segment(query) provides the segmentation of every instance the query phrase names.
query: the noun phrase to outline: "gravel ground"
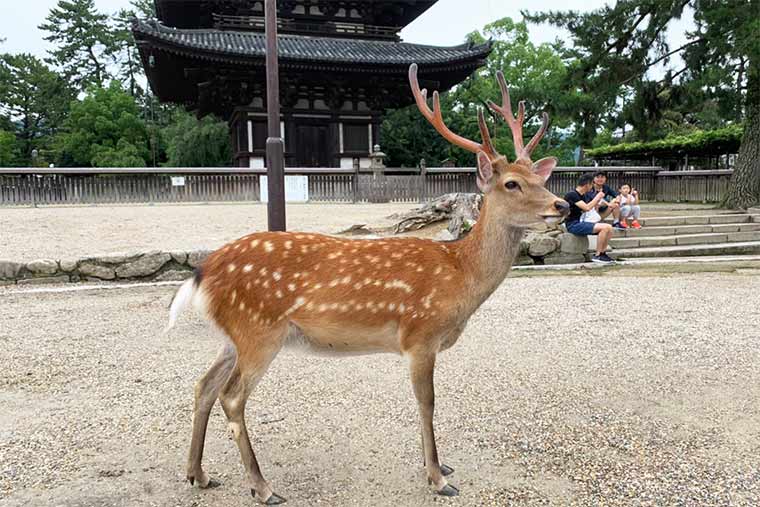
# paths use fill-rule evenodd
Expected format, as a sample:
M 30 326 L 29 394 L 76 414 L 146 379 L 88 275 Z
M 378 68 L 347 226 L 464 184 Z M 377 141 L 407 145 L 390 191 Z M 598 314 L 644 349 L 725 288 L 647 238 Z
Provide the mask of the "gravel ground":
M 281 353 L 248 404 L 247 418 L 265 475 L 290 505 L 373 506 L 506 506 L 755 506 L 760 504 L 760 401 L 758 277 L 754 274 L 699 274 L 655 277 L 639 274 L 582 278 L 561 276 L 510 278 L 477 313 L 455 347 L 441 355 L 437 376 L 437 427 L 440 455 L 457 470 L 450 481 L 461 489 L 461 496 L 449 501 L 429 492 L 421 465 L 416 408 L 402 358 L 387 355 L 332 359 Z M 237 451 L 218 404 L 211 417 L 204 461 L 207 471 L 224 485 L 204 492 L 183 482 L 190 432 L 193 383 L 213 357 L 219 341 L 196 315 L 187 314 L 169 336 L 161 335 L 173 286 L 49 293 L 0 288 L 0 342 L 3 366 L 0 383 L 0 503 L 7 506 L 54 505 L 77 506 L 251 506 Z M 620 310 L 622 293 L 636 303 L 632 312 Z
M 22 262 L 43 258 L 72 259 L 84 256 L 114 253 L 127 253 L 157 249 L 167 251 L 175 250 L 214 249 L 229 241 L 258 230 L 267 230 L 266 204 L 201 204 L 196 205 L 116 206 L 18 208 L 0 208 L 0 258 Z M 288 206 L 287 215 L 288 229 L 293 230 L 334 233 L 356 224 L 391 225 L 391 221 L 384 218 L 393 213 L 406 211 L 415 206 L 411 203 L 397 204 L 294 204 Z
M 200 204 L 196 205 L 160 205 L 17 208 L 0 208 L 0 258 L 20 262 L 43 258 L 70 259 L 93 255 L 163 250 L 215 249 L 225 243 L 256 230 L 265 230 L 267 226 L 266 204 Z M 378 227 L 394 224 L 387 215 L 408 210 L 417 206 L 414 202 L 387 204 L 288 204 L 288 229 L 294 230 L 336 233 L 354 224 L 367 224 Z M 712 213 L 712 207 L 696 204 L 665 204 L 660 203 L 645 206 L 644 216 L 657 216 Z

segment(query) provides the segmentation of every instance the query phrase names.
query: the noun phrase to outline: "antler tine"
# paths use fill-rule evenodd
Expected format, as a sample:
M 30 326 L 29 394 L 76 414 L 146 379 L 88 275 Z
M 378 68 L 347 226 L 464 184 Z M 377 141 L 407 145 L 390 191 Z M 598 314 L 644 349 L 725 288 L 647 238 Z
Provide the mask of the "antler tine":
M 431 111 L 427 103 L 427 89 L 420 90 L 417 74 L 417 64 L 411 64 L 409 70 L 409 79 L 411 88 L 418 108 L 422 114 L 431 124 L 445 139 L 453 144 L 473 153 L 484 151 L 491 156 L 496 156 L 496 151 L 488 151 L 493 148 L 489 138 L 486 148 L 480 144 L 462 137 L 454 133 L 446 126 L 442 116 L 440 104 L 440 100 L 437 90 L 433 94 L 433 110 Z
M 522 101 L 518 106 L 518 115 L 516 120 L 514 117 L 511 106 L 509 91 L 503 73 L 498 70 L 497 78 L 502 94 L 502 105 L 498 106 L 493 101 L 488 101 L 489 107 L 501 114 L 501 115 L 509 126 L 513 136 L 513 141 L 517 158 L 519 159 L 524 151 L 524 143 L 522 133 L 522 126 L 524 118 L 524 104 Z
M 482 108 L 478 108 L 478 123 L 481 134 L 483 141 L 483 146 L 484 150 L 488 153 L 497 153 L 492 141 L 488 127 L 485 120 L 484 112 Z
M 535 148 L 539 143 L 543 137 L 548 127 L 549 123 L 549 116 L 545 111 L 542 116 L 542 125 L 537 133 L 533 137 L 527 146 L 523 150 L 525 156 L 529 159 L 532 153 Z

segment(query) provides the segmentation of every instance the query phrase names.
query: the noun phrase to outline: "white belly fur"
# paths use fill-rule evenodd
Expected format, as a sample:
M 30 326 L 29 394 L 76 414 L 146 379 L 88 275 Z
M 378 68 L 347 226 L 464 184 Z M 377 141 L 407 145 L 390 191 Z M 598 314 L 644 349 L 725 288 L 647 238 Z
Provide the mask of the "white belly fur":
M 327 326 L 311 327 L 306 323 L 300 323 L 290 322 L 285 347 L 319 355 L 357 355 L 390 352 L 400 353 L 400 349 L 397 323 L 390 322 L 381 327 L 371 328 L 360 328 L 352 327 L 348 329 L 341 326 Z

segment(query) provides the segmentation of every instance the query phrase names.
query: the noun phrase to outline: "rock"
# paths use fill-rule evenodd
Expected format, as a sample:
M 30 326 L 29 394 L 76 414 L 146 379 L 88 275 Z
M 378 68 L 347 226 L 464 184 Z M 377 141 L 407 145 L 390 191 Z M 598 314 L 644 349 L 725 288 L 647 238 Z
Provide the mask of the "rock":
M 24 265 L 20 263 L 9 261 L 0 260 L 0 279 L 8 279 L 15 280 L 23 269 Z
M 18 285 L 37 285 L 44 284 L 63 283 L 67 283 L 71 280 L 68 275 L 59 275 L 57 276 L 22 279 L 18 281 Z
M 513 266 L 515 266 L 534 265 L 535 263 L 533 259 L 525 255 L 519 255 L 515 260 L 513 264 Z
M 155 273 L 165 264 L 171 259 L 171 255 L 166 252 L 161 252 L 156 251 L 149 252 L 139 257 L 133 261 L 122 264 L 116 268 L 116 275 L 120 278 L 145 277 Z
M 58 263 L 54 260 L 46 259 L 42 259 L 29 262 L 26 266 L 27 270 L 28 270 L 34 274 L 55 274 L 58 270 Z
M 132 259 L 137 257 L 138 255 L 117 254 L 113 254 L 109 255 L 100 256 L 89 259 L 87 259 L 99 264 L 122 264 Z
M 564 233 L 559 237 L 560 241 L 560 252 L 568 254 L 585 254 L 589 249 L 589 240 L 587 236 L 579 236 L 569 233 Z
M 544 234 L 528 233 L 524 240 L 528 243 L 528 254 L 533 257 L 542 257 L 551 253 L 558 249 L 560 246 L 560 241 L 550 236 Z
M 78 269 L 81 274 L 88 278 L 93 277 L 99 279 L 111 280 L 116 277 L 115 271 L 112 267 L 108 267 L 97 264 L 90 260 L 81 262 Z
M 79 261 L 77 260 L 62 260 L 58 263 L 60 264 L 60 269 L 65 272 L 72 272 L 76 270 Z
M 452 241 L 456 239 L 452 233 L 449 230 L 445 229 L 439 232 L 434 238 L 435 241 Z
M 193 251 L 188 254 L 187 264 L 194 268 L 198 266 L 213 252 L 208 250 L 201 250 L 197 251 Z
M 154 279 L 156 281 L 182 281 L 187 279 L 193 276 L 193 271 L 189 270 L 167 270 L 157 275 Z
M 187 253 L 183 252 L 175 251 L 177 252 L 170 252 L 171 258 L 176 262 L 180 264 L 185 264 L 185 261 L 186 263 L 188 257 Z

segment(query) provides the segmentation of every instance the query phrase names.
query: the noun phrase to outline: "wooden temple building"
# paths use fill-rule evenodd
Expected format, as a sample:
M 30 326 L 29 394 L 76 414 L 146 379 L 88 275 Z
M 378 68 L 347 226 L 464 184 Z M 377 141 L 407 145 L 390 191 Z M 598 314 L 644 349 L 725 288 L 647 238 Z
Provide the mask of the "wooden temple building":
M 400 42 L 399 31 L 435 4 L 435 0 L 283 0 L 277 2 L 282 130 L 285 146 L 286 167 L 351 167 L 357 157 L 365 167 L 373 145 L 380 142 L 379 132 L 384 110 L 413 104 L 407 76 L 409 64 L 418 62 L 421 86 L 444 91 L 462 81 L 484 62 L 491 49 L 490 44 L 437 47 Z M 213 113 L 231 122 L 235 166 L 257 168 L 263 167 L 266 135 L 266 108 L 264 2 L 249 0 L 155 0 L 158 20 L 134 20 L 133 30 L 151 88 L 159 100 L 182 104 L 200 116 Z

